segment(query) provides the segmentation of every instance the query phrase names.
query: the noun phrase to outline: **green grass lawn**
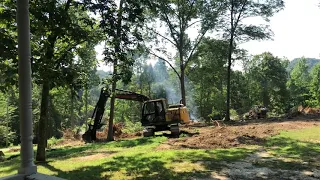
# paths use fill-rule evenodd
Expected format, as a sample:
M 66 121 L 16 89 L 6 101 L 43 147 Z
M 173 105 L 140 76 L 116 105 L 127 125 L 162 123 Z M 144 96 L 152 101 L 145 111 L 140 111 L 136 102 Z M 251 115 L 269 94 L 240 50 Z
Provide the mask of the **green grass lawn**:
M 283 160 L 283 162 L 279 162 L 279 167 L 286 169 L 297 169 L 316 168 L 320 168 L 320 126 L 315 126 L 315 127 L 303 129 L 295 131 L 290 131 L 282 132 L 277 136 L 272 137 L 267 140 L 266 146 L 271 154 Z M 287 164 L 291 162 L 291 164 Z
M 213 172 L 218 171 L 225 167 L 222 162 L 232 162 L 241 160 L 256 151 L 257 147 L 250 146 L 243 148 L 220 149 L 210 150 L 155 150 L 162 142 L 167 141 L 167 137 L 155 137 L 153 138 L 143 138 L 105 143 L 85 144 L 87 145 L 72 147 L 61 147 L 47 152 L 47 163 L 37 163 L 38 172 L 53 175 L 67 179 L 190 179 L 191 177 L 204 178 L 209 178 Z M 280 135 L 268 138 L 267 142 L 263 147 L 276 157 L 299 159 L 301 162 L 306 161 L 310 162 L 312 166 L 320 167 L 319 162 L 314 162 L 320 154 L 320 134 L 320 127 L 316 127 L 295 131 L 282 132 Z M 9 153 L 5 150 L 6 157 L 10 157 L 8 161 L 0 162 L 0 177 L 15 174 L 19 166 L 19 152 Z M 295 167 L 297 165 L 289 161 L 280 161 L 271 164 L 263 163 L 256 165 L 274 168 Z M 297 167 L 303 169 L 298 163 Z
M 69 179 L 150 179 L 154 178 L 159 179 L 186 179 L 190 177 L 208 177 L 212 171 L 220 169 L 224 167 L 218 163 L 224 161 L 235 161 L 243 158 L 255 150 L 251 148 L 240 148 L 213 150 L 154 150 L 160 143 L 168 139 L 165 137 L 157 137 L 153 138 L 144 138 L 106 143 L 98 143 L 75 147 L 65 147 L 50 151 L 47 154 L 48 163 L 38 163 L 38 172 Z M 15 174 L 19 165 L 19 157 L 15 157 L 0 164 L 0 177 L 6 176 L 11 174 Z M 17 154 L 11 154 L 10 156 Z

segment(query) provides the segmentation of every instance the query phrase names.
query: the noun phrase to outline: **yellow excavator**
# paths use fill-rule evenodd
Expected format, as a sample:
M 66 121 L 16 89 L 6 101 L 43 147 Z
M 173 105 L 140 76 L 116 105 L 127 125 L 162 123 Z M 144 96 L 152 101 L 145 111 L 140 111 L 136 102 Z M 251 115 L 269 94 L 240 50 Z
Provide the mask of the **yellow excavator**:
M 155 99 L 151 100 L 149 97 L 134 92 L 118 89 L 116 89 L 115 98 L 120 99 L 131 100 L 141 102 L 143 103 L 141 121 L 142 126 L 144 126 L 143 135 L 145 137 L 154 136 L 154 132 L 161 131 L 170 130 L 173 137 L 179 137 L 180 132 L 179 128 L 179 124 L 186 124 L 190 122 L 189 113 L 186 106 L 182 104 L 169 105 L 166 99 Z M 87 142 L 96 141 L 96 131 L 106 124 L 101 123 L 102 118 L 105 110 L 105 106 L 107 101 L 111 94 L 110 90 L 107 88 L 102 88 L 99 99 L 96 105 L 92 116 L 93 124 L 89 124 L 89 129 L 82 135 L 82 139 Z

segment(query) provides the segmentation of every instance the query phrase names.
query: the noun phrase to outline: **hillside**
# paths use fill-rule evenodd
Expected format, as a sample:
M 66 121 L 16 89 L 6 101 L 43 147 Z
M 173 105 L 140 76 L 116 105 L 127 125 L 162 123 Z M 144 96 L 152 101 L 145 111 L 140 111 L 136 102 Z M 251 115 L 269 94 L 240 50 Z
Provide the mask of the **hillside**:
M 311 70 L 313 66 L 317 64 L 318 63 L 320 63 L 320 59 L 312 58 L 306 58 L 308 66 L 309 66 L 309 70 Z M 287 69 L 289 71 L 291 71 L 295 65 L 296 65 L 300 58 L 296 58 L 291 61 L 290 62 Z
M 108 72 L 103 70 L 97 70 L 96 74 L 98 75 L 100 79 L 103 79 L 112 74 L 110 73 L 112 72 Z

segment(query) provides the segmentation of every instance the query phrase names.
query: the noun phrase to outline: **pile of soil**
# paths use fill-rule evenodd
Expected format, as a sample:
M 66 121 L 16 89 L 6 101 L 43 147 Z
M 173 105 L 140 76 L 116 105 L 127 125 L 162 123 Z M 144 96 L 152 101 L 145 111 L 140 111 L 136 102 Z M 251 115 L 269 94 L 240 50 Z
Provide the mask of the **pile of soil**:
M 190 126 L 182 128 L 183 131 L 192 133 L 194 130 L 199 132 L 190 137 L 186 137 L 177 139 L 170 139 L 159 146 L 158 149 L 182 149 L 186 148 L 195 149 L 201 149 L 224 148 L 237 147 L 241 146 L 250 145 L 260 145 L 266 141 L 266 137 L 274 136 L 280 133 L 280 131 L 286 130 L 301 129 L 307 127 L 316 126 L 320 126 L 320 120 L 305 120 L 283 121 L 270 121 L 266 120 L 262 121 L 258 122 L 250 123 L 238 123 L 231 125 L 226 125 L 224 124 L 219 127 L 217 126 L 202 127 L 198 125 L 195 127 Z

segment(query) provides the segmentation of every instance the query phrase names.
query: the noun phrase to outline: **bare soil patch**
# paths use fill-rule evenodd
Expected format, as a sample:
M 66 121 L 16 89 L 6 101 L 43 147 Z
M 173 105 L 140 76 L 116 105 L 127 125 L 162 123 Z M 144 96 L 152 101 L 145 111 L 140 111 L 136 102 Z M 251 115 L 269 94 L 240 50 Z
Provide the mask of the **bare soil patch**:
M 111 153 L 107 154 L 109 153 L 99 153 L 90 155 L 86 156 L 83 156 L 75 158 L 73 158 L 73 160 L 78 162 L 81 161 L 87 161 L 98 160 L 102 158 L 110 156 Z
M 170 149 L 182 149 L 186 148 L 195 149 L 201 149 L 224 148 L 237 147 L 241 146 L 250 145 L 262 145 L 265 141 L 266 137 L 274 136 L 280 133 L 280 131 L 289 130 L 300 129 L 308 127 L 316 126 L 320 126 L 320 119 L 297 119 L 288 121 L 278 120 L 263 120 L 231 124 L 222 124 L 220 127 L 216 126 L 204 126 L 197 124 L 194 126 L 182 127 L 182 130 L 190 133 L 195 135 L 190 136 L 186 136 L 182 138 L 174 139 L 170 139 L 162 144 L 158 148 L 159 150 Z

